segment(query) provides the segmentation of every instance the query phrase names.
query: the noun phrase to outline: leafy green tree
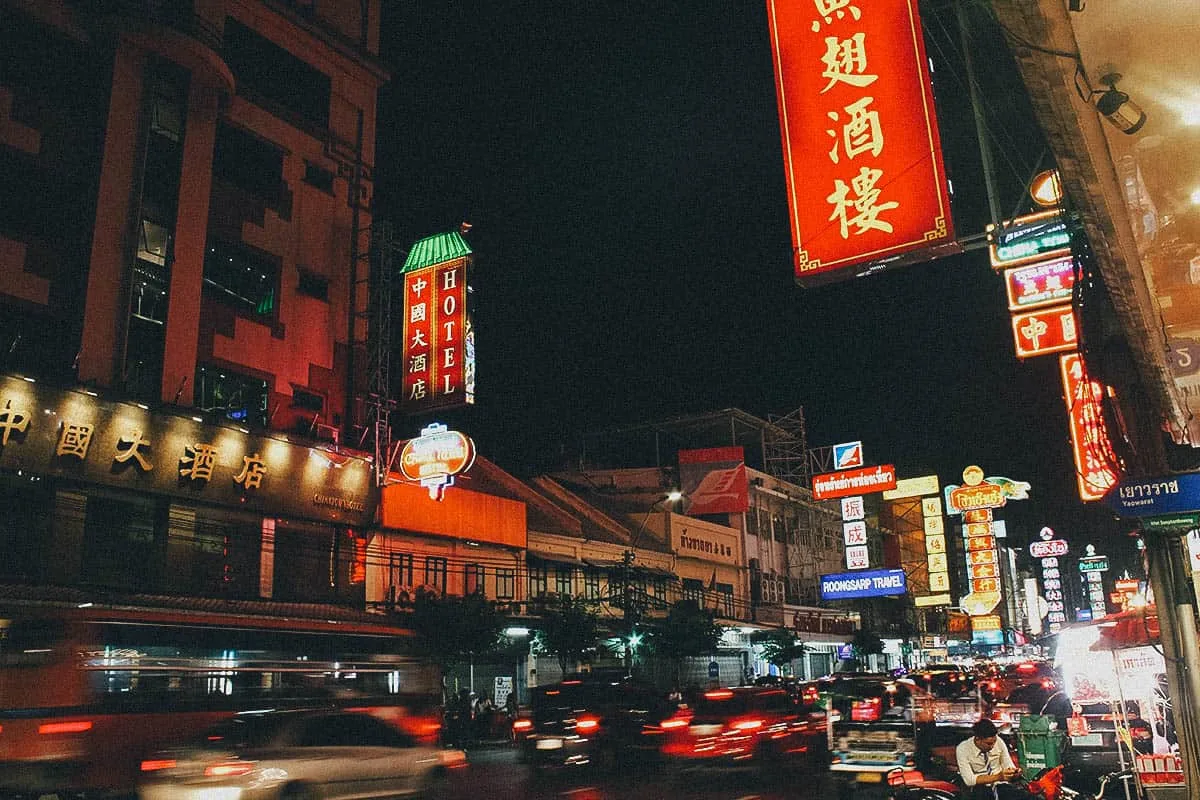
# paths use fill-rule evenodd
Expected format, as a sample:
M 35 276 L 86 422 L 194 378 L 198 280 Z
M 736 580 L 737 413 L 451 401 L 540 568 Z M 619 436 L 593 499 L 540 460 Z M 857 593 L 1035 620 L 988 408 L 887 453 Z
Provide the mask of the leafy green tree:
M 591 603 L 568 595 L 557 595 L 548 602 L 537 627 L 540 632 L 538 640 L 543 651 L 556 656 L 562 673 L 567 674 L 569 665 L 582 661 L 589 661 L 596 651 L 596 644 L 599 631 L 598 616 Z
M 493 603 L 480 594 L 472 594 L 462 597 L 440 596 L 430 593 L 417 593 L 409 621 L 412 629 L 421 639 L 427 653 L 440 668 L 443 688 L 447 671 L 454 665 L 466 662 L 489 652 L 498 646 L 504 621 Z
M 801 642 L 797 642 L 794 634 L 790 631 L 779 629 L 774 629 L 763 631 L 758 631 L 751 635 L 751 642 L 762 646 L 764 659 L 769 663 L 782 669 L 790 665 L 792 661 L 803 656 L 808 652 L 808 648 Z
M 671 606 L 665 619 L 656 624 L 649 632 L 648 641 L 654 653 L 671 664 L 674 683 L 679 686 L 681 664 L 685 658 L 705 655 L 714 652 L 724 630 L 715 622 L 715 611 L 703 609 L 694 600 L 686 599 L 677 602 Z
M 884 646 L 882 640 L 876 633 L 865 630 L 860 630 L 855 633 L 852 642 L 853 650 L 857 661 L 861 661 L 865 656 L 882 654 Z

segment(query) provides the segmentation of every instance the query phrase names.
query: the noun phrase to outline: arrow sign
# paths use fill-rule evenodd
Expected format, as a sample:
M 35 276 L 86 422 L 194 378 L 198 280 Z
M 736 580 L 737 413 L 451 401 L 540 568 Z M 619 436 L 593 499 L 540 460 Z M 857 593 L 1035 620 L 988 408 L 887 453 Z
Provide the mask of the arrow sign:
M 1105 500 L 1120 516 L 1130 517 L 1162 516 L 1182 512 L 1200 511 L 1200 473 L 1193 472 L 1149 480 L 1121 481 L 1110 491 Z

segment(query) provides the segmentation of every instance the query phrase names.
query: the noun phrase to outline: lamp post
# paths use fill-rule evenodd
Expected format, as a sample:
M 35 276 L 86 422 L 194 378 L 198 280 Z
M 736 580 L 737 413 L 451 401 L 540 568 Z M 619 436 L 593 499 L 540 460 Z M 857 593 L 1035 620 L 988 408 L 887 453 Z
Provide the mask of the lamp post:
M 649 518 L 656 508 L 665 503 L 675 503 L 682 499 L 683 493 L 677 489 L 672 491 L 654 501 L 647 509 L 637 529 L 631 537 L 628 546 L 623 555 L 622 568 L 622 605 L 623 615 L 629 631 L 625 644 L 627 670 L 632 670 L 634 653 L 642 638 L 634 628 L 641 617 L 634 597 L 633 570 L 636 553 L 635 549 L 646 527 Z

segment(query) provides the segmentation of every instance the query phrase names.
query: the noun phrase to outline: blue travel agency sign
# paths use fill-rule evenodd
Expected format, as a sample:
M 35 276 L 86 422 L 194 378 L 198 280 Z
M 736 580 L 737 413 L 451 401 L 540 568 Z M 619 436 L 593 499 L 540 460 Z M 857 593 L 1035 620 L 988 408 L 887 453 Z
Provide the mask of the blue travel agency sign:
M 1200 473 L 1186 473 L 1157 479 L 1120 482 L 1112 489 L 1106 499 L 1108 503 L 1120 516 L 1133 517 L 1158 516 L 1180 512 L 1200 510 Z
M 906 575 L 902 569 L 883 569 L 821 575 L 821 599 L 830 600 L 902 595 L 907 592 Z

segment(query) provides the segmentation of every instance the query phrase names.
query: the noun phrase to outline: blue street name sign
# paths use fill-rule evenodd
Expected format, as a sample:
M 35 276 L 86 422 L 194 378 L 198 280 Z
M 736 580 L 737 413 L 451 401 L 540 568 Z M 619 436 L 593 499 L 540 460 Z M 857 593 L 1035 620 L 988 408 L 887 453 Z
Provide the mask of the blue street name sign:
M 901 595 L 905 594 L 907 589 L 905 572 L 901 569 L 883 569 L 821 575 L 821 595 L 823 599 L 828 600 Z
M 1120 516 L 1131 517 L 1161 516 L 1181 512 L 1200 511 L 1200 473 L 1185 473 L 1158 479 L 1120 482 L 1111 490 L 1106 499 L 1108 503 Z

